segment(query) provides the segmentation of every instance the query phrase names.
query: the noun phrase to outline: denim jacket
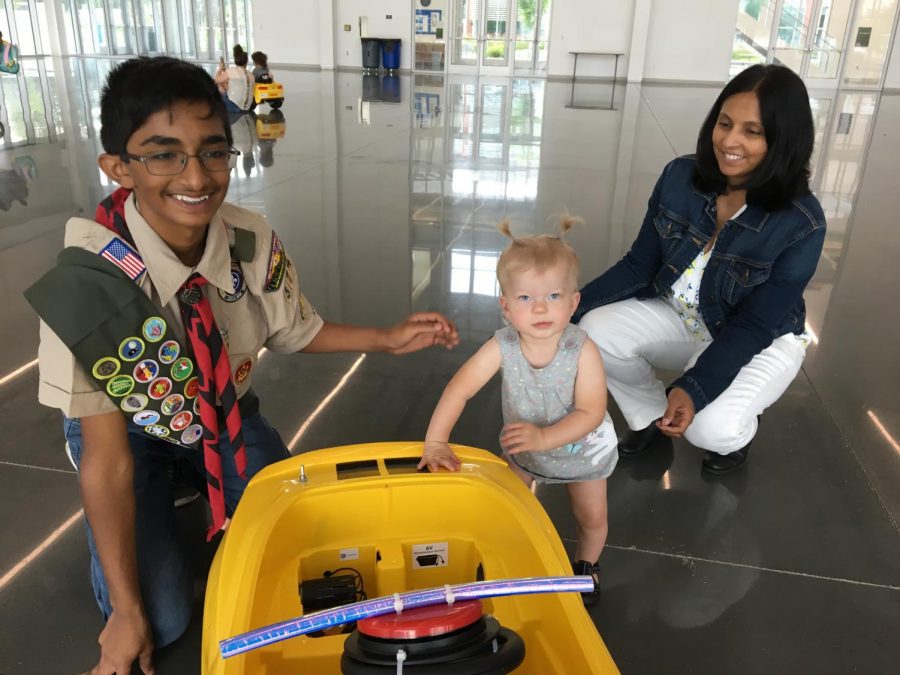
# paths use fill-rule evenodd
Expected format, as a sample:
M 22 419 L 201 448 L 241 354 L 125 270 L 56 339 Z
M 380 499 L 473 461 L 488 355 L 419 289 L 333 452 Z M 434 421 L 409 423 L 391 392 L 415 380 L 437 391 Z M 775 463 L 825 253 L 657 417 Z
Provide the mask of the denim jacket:
M 795 199 L 788 208 L 770 212 L 750 204 L 741 214 L 727 221 L 717 239 L 701 281 L 699 310 L 713 340 L 694 365 L 672 384 L 685 390 L 691 397 L 698 412 L 719 396 L 732 382 L 742 367 L 780 336 L 789 333 L 802 334 L 805 323 L 805 306 L 802 293 L 815 271 L 825 238 L 825 218 L 819 202 L 811 193 Z M 625 257 L 581 290 L 581 298 L 573 322 L 594 308 L 633 297 L 641 300 L 663 297 L 710 240 L 716 227 L 716 194 L 702 194 L 693 186 L 694 156 L 676 158 L 665 167 L 653 191 L 640 232 Z

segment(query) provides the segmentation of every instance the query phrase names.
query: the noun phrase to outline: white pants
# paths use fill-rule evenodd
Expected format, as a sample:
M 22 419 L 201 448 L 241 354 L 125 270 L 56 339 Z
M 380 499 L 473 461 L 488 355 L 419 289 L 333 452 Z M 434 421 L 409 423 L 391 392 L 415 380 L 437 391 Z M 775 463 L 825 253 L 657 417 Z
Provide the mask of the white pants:
M 654 373 L 654 367 L 682 372 L 692 367 L 709 343 L 701 341 L 689 331 L 680 317 L 665 299 L 641 300 L 629 299 L 592 310 L 583 317 L 579 324 L 597 344 L 603 357 L 609 389 L 631 429 L 642 429 L 661 417 L 667 406 L 665 387 Z M 805 355 L 805 348 L 795 336 L 788 334 L 780 337 L 743 367 L 727 389 L 698 413 L 684 435 L 692 445 L 721 454 L 728 454 L 740 449 L 752 440 L 757 430 L 757 416 L 781 396 L 798 373 Z

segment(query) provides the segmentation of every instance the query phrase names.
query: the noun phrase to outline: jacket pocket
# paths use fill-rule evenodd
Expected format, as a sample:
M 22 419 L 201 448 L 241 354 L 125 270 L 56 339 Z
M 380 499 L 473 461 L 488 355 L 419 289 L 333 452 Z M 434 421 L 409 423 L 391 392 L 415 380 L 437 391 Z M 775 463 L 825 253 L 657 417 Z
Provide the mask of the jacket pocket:
M 687 228 L 685 224 L 673 219 L 665 214 L 664 212 L 660 212 L 654 219 L 654 224 L 660 239 L 660 245 L 664 255 L 671 253 L 675 248 L 685 237 Z
M 732 305 L 736 305 L 749 295 L 755 287 L 766 281 L 770 277 L 772 265 L 768 264 L 756 263 L 743 260 L 733 260 L 729 263 L 724 291 L 725 300 Z

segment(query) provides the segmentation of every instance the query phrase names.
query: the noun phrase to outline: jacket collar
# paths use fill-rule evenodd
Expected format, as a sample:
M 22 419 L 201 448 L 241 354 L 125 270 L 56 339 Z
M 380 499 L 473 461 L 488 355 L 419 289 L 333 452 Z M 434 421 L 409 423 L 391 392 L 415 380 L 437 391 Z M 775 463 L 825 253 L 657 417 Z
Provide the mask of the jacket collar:
M 748 229 L 757 232 L 761 231 L 769 217 L 770 213 L 760 206 L 752 205 L 748 203 L 743 211 L 729 221 Z M 706 212 L 715 224 L 715 213 L 716 201 L 717 195 L 714 193 L 705 193 L 698 190 L 694 187 L 693 192 L 706 201 Z

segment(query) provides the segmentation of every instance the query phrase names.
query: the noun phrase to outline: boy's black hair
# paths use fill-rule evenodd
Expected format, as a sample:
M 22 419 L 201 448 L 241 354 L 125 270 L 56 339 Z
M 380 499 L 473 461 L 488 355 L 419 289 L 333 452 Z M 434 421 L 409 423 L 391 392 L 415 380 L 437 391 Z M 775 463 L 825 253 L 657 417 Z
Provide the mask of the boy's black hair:
M 725 100 L 737 94 L 751 92 L 756 94 L 759 104 L 761 121 L 767 144 L 767 153 L 760 164 L 739 187 L 747 190 L 746 200 L 748 204 L 760 206 L 770 211 L 789 206 L 793 199 L 809 193 L 809 164 L 813 148 L 815 131 L 807 89 L 799 76 L 787 67 L 776 65 L 755 65 L 744 70 L 729 82 L 714 103 L 699 133 L 696 152 L 697 162 L 693 181 L 699 191 L 721 193 L 727 189 L 727 180 L 720 170 L 713 150 L 712 135 Z
M 239 43 L 233 46 L 233 59 L 235 64 L 239 67 L 246 67 L 248 62 L 248 54 Z
M 267 54 L 260 51 L 257 51 L 251 54 L 251 58 L 254 64 L 260 67 L 267 68 L 268 64 L 267 59 L 268 59 Z
M 110 72 L 101 94 L 101 142 L 106 153 L 120 155 L 125 154 L 128 140 L 147 120 L 150 116 L 160 111 L 169 109 L 178 102 L 207 103 L 210 109 L 209 116 L 220 118 L 227 142 L 231 146 L 233 136 L 222 96 L 210 75 L 200 67 L 182 60 L 166 56 L 133 58 L 116 65 Z

